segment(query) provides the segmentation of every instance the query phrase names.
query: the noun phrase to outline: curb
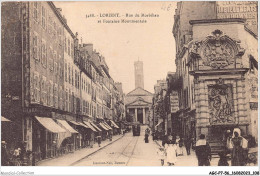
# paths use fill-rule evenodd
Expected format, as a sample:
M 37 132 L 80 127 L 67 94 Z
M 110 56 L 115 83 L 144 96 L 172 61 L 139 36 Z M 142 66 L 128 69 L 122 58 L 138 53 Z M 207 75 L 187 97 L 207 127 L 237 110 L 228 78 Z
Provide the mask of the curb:
M 156 139 L 155 143 L 160 147 L 162 147 Z
M 72 166 L 76 164 L 77 163 L 78 163 L 83 160 L 92 155 L 101 150 L 115 142 L 119 140 L 120 139 L 122 139 L 125 135 L 124 133 L 122 136 L 115 140 L 101 147 L 97 150 L 91 153 L 90 153 L 76 161 L 71 164 L 68 165 L 71 166 Z

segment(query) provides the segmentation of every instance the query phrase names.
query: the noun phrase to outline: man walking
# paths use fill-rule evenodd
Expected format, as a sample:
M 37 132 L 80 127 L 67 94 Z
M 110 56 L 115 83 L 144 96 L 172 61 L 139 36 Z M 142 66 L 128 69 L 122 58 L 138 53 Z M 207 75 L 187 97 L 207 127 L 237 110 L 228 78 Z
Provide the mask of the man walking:
M 199 140 L 196 142 L 195 151 L 198 161 L 198 165 L 201 166 L 210 166 L 211 154 L 211 149 L 208 143 L 205 138 L 205 136 L 206 135 L 202 134 L 199 136 Z

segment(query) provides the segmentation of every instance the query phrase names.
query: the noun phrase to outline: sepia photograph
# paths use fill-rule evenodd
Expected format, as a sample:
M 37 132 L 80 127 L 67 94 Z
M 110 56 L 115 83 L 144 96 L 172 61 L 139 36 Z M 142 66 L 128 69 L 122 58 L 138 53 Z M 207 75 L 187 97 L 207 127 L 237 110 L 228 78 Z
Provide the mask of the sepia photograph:
M 258 1 L 79 1 L 1 1 L 1 166 L 41 166 L 88 166 L 153 166 L 177 168 L 176 166 L 240 166 L 241 171 L 246 166 L 258 166 Z M 260 174 L 257 170 L 243 175 Z

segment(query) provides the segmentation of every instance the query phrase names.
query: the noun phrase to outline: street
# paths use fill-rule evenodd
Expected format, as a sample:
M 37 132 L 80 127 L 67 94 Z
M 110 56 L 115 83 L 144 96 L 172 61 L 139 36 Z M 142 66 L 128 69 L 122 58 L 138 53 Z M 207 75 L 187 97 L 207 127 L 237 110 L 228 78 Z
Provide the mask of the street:
M 74 166 L 160 166 L 160 161 L 157 155 L 157 151 L 158 145 L 150 139 L 148 144 L 144 142 L 144 132 L 147 126 L 142 126 L 140 136 L 133 136 L 131 132 L 126 134 L 122 139 L 120 139 L 112 144 L 99 151 L 93 155 L 90 156 L 75 163 Z

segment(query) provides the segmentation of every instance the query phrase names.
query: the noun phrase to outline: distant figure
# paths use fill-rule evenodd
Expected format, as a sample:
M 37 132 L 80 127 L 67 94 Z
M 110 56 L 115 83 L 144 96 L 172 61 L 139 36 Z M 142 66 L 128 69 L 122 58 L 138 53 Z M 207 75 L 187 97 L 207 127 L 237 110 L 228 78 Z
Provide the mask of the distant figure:
M 165 143 L 166 156 L 167 162 L 169 166 L 175 165 L 177 161 L 177 146 L 175 140 L 172 139 L 174 138 L 170 135 L 166 144 Z
M 7 145 L 5 141 L 2 141 L 1 144 L 1 166 L 8 166 L 9 164 L 9 156 L 7 151 L 6 146 Z
M 224 150 L 223 152 L 219 152 L 218 154 L 220 158 L 218 162 L 218 166 L 229 166 L 227 159 L 227 154 Z
M 187 137 L 186 139 L 185 137 L 184 144 L 186 148 L 187 155 L 190 155 L 190 150 L 192 142 L 190 137 Z
M 101 145 L 101 136 L 99 136 L 101 135 L 97 136 L 97 140 L 99 148 Z
M 145 139 L 144 137 L 145 143 L 149 143 L 149 135 L 147 134 L 145 134 Z
M 163 147 L 160 147 L 157 151 L 157 153 L 159 157 L 159 158 L 161 161 L 161 166 L 165 165 L 164 164 L 165 156 L 165 151 Z
M 150 129 L 148 127 L 145 131 L 145 135 L 146 134 L 150 135 Z
M 202 134 L 201 133 L 200 138 L 196 143 L 195 150 L 198 161 L 198 166 L 210 166 L 211 154 L 211 149 L 208 143 L 205 138 L 205 136 L 206 135 Z
M 184 154 L 184 144 L 183 139 L 178 136 L 176 136 L 176 140 L 177 150 L 177 155 L 179 156 L 183 156 Z

